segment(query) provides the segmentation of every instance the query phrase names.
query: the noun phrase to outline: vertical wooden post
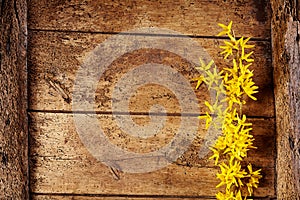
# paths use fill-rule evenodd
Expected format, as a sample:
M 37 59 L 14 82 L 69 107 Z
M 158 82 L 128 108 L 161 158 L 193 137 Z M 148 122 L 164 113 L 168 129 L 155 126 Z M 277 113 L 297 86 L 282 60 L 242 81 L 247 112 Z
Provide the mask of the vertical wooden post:
M 26 28 L 27 9 L 26 0 L 1 0 L 0 21 L 1 19 L 0 52 L 0 133 L 0 199 L 20 199 L 24 200 L 29 199 L 28 190 L 28 155 L 27 106 L 27 88 L 26 65 L 27 26 Z
M 300 43 L 299 0 L 271 0 L 272 8 L 272 34 L 273 56 L 274 76 L 275 98 L 276 107 L 277 139 L 277 193 L 278 199 L 284 199 L 288 200 L 295 199 L 300 199 L 300 54 Z

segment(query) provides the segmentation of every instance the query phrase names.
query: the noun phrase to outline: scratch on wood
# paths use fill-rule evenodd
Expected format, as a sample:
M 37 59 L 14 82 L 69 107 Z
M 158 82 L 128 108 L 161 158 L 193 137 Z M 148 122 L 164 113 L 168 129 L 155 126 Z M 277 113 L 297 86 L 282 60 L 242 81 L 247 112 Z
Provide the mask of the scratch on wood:
M 57 83 L 53 81 L 48 78 L 46 80 L 52 88 L 56 91 L 61 95 L 65 102 L 69 104 L 71 101 L 70 97 L 69 96 L 60 85 L 60 84 Z
M 120 172 L 116 169 L 112 167 L 108 167 L 110 168 L 110 171 L 112 175 L 115 180 L 120 180 Z

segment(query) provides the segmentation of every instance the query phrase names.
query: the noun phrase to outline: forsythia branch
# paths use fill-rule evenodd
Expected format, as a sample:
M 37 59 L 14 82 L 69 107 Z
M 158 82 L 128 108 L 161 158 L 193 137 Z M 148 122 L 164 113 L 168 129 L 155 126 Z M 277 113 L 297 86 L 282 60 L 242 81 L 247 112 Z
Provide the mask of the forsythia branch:
M 253 81 L 253 70 L 248 69 L 254 61 L 252 57 L 253 51 L 246 53 L 247 49 L 251 49 L 255 46 L 248 44 L 249 38 L 245 39 L 242 37 L 237 40 L 234 35 L 232 29 L 232 20 L 227 26 L 223 24 L 218 24 L 223 30 L 217 36 L 227 35 L 230 41 L 224 41 L 224 45 L 219 47 L 223 50 L 220 54 L 224 56 L 223 59 L 231 61 L 232 67 L 223 69 L 224 71 L 218 72 L 217 68 L 211 60 L 207 65 L 200 58 L 200 66 L 196 67 L 203 75 L 192 80 L 197 81 L 196 89 L 198 89 L 202 83 L 205 83 L 210 91 L 214 91 L 216 98 L 210 103 L 206 101 L 205 104 L 209 110 L 204 116 L 199 116 L 200 119 L 205 119 L 207 129 L 212 125 L 221 131 L 222 133 L 211 148 L 213 155 L 209 158 L 215 160 L 215 165 L 220 167 L 220 173 L 216 174 L 220 182 L 216 187 L 220 187 L 225 186 L 224 191 L 217 192 L 216 198 L 220 200 L 242 200 L 242 197 L 246 198 L 253 194 L 253 188 L 258 188 L 259 179 L 262 177 L 260 173 L 261 170 L 253 171 L 251 163 L 247 164 L 247 168 L 242 167 L 244 162 L 243 159 L 247 157 L 247 153 L 250 149 L 254 149 L 253 143 L 254 139 L 251 133 L 252 129 L 252 124 L 248 122 L 246 115 L 242 114 L 242 107 L 246 102 L 245 97 L 247 96 L 255 101 L 257 99 L 252 95 L 256 93 L 258 88 Z M 240 108 L 238 113 L 236 107 Z

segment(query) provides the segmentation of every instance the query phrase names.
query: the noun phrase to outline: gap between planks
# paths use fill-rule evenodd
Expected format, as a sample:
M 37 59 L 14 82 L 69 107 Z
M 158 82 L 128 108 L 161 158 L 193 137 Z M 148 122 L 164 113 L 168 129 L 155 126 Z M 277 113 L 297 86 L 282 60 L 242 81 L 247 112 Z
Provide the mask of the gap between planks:
M 228 37 L 223 36 L 203 35 L 180 34 L 153 34 L 137 33 L 117 32 L 111 32 L 91 31 L 73 30 L 69 30 L 49 29 L 30 29 L 29 27 L 28 31 L 37 32 L 44 32 L 63 33 L 74 33 L 93 34 L 113 35 L 127 35 L 140 36 L 159 37 L 176 37 L 183 38 L 187 37 L 191 38 L 210 39 L 228 40 Z M 271 38 L 267 38 L 251 37 L 250 41 L 256 41 L 271 42 Z M 236 37 L 236 39 L 240 39 L 242 37 Z
M 193 113 L 164 113 L 144 112 L 127 112 L 113 111 L 115 112 L 109 111 L 79 111 L 59 110 L 36 110 L 30 109 L 26 111 L 29 113 L 42 113 L 61 114 L 87 114 L 106 115 L 113 115 L 111 114 L 120 115 L 144 115 L 149 116 L 147 115 L 160 116 L 174 116 L 189 117 L 193 117 L 204 116 L 207 114 L 200 114 L 202 113 L 197 114 Z M 275 119 L 275 116 L 247 116 L 247 118 L 252 119 Z

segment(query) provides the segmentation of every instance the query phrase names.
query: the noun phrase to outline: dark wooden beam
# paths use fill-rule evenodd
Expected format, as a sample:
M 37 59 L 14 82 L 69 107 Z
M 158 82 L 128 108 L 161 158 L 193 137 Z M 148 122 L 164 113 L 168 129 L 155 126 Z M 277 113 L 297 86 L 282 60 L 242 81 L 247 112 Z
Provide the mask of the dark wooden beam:
M 271 0 L 272 10 L 272 35 L 273 55 L 275 98 L 276 110 L 277 132 L 277 191 L 278 199 L 284 199 L 288 200 L 293 199 L 300 199 L 300 54 L 300 45 L 299 40 L 300 36 L 299 9 L 299 0 Z
M 0 199 L 18 199 L 23 200 L 29 199 L 28 190 L 28 132 L 27 123 L 28 125 L 27 114 L 27 85 L 26 62 L 27 29 L 26 25 L 27 11 L 26 0 L 1 0 L 0 21 L 0 27 L 1 31 L 0 40 L 0 109 L 1 113 L 0 118 Z

